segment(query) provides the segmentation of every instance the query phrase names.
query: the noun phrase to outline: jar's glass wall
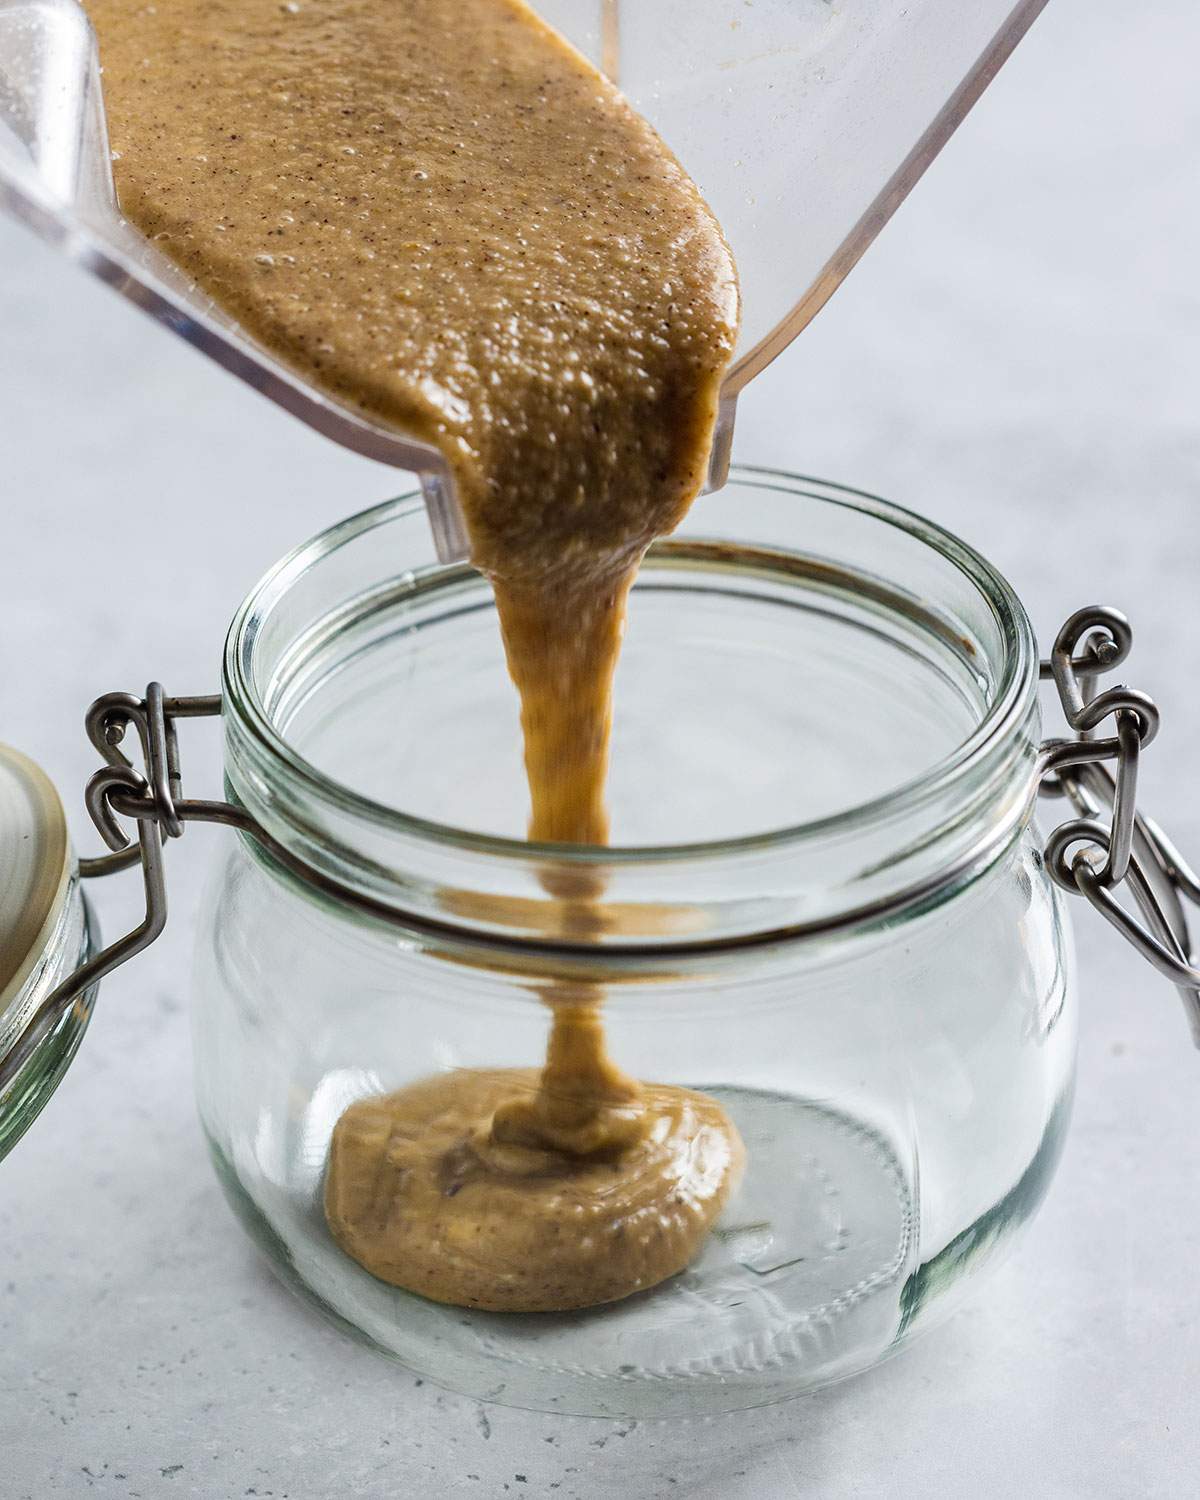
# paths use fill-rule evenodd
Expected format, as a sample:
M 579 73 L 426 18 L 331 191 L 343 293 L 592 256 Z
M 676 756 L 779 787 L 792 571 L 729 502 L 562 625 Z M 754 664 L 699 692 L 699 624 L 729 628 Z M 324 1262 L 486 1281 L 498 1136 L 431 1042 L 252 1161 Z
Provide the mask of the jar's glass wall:
M 678 980 L 611 986 L 604 1009 L 613 1056 L 634 1075 L 700 1088 L 721 1099 L 747 1142 L 746 1179 L 698 1262 L 663 1287 L 591 1313 L 516 1317 L 441 1307 L 379 1282 L 342 1255 L 325 1228 L 320 1197 L 330 1134 L 340 1112 L 355 1099 L 455 1067 L 530 1066 L 544 1051 L 548 1017 L 532 983 L 457 962 L 307 902 L 243 844 L 231 852 L 213 882 L 198 963 L 195 1043 L 202 1118 L 222 1180 L 247 1224 L 290 1279 L 363 1336 L 428 1376 L 473 1394 L 566 1411 L 621 1415 L 719 1410 L 769 1401 L 870 1365 L 966 1286 L 1036 1207 L 1055 1162 L 1069 1099 L 1075 1030 L 1059 901 L 1025 840 L 970 889 L 892 931 L 822 943 Z
M 1063 915 L 1030 825 L 1037 734 L 1036 665 L 1028 622 L 1005 584 L 960 544 L 883 503 L 776 476 L 744 476 L 643 569 L 621 674 L 614 774 L 619 850 L 557 853 L 518 842 L 523 807 L 517 723 L 485 587 L 466 570 L 438 570 L 415 511 L 391 506 L 339 527 L 277 569 L 239 614 L 227 653 L 228 783 L 310 875 L 287 873 L 248 840 L 235 844 L 214 876 L 197 954 L 195 1047 L 201 1113 L 220 1176 L 239 1214 L 290 1282 L 348 1328 L 432 1378 L 480 1396 L 565 1411 L 628 1415 L 710 1412 L 770 1401 L 870 1365 L 934 1318 L 1006 1246 L 1045 1190 L 1069 1107 L 1075 1025 Z M 322 1185 L 332 1125 L 352 1101 L 451 1069 L 536 1066 L 546 1046 L 546 988 L 565 976 L 599 987 L 613 1056 L 637 1077 L 699 1088 L 719 1097 L 747 1143 L 746 1177 L 696 1262 L 678 1277 L 619 1303 L 574 1315 L 492 1315 L 439 1306 L 377 1281 L 337 1250 L 323 1222 Z M 603 928 L 585 952 L 555 948 L 554 904 L 541 879 L 559 856 L 604 873 Z
M 597 853 L 540 848 L 521 841 L 527 804 L 514 694 L 506 676 L 489 586 L 470 569 L 437 566 L 420 503 L 390 505 L 349 520 L 295 553 L 249 599 L 234 624 L 226 654 L 227 772 L 234 794 L 298 859 L 376 902 L 483 933 L 546 935 L 546 862 L 604 864 L 604 944 L 660 939 L 665 924 L 710 941 L 811 924 L 941 877 L 947 867 L 990 859 L 1028 816 L 1037 739 L 1034 651 L 1028 623 L 1004 581 L 959 543 L 886 504 L 834 487 L 749 473 L 698 504 L 674 538 L 652 550 L 637 580 L 619 675 L 611 792 L 616 848 Z

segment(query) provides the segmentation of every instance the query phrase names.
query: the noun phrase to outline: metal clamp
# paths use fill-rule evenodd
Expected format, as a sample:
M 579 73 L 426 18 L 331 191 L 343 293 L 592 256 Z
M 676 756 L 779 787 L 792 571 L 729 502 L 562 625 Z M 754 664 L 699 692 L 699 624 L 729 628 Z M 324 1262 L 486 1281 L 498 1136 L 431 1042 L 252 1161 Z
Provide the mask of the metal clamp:
M 1154 822 L 1136 810 L 1137 782 L 1141 751 L 1154 739 L 1160 722 L 1157 707 L 1145 693 L 1121 685 L 1096 693 L 1097 677 L 1118 667 L 1130 653 L 1132 632 L 1127 618 L 1115 609 L 1091 606 L 1073 614 L 1059 633 L 1049 660 L 1041 663 L 1040 677 L 1053 681 L 1074 738 L 1049 739 L 1041 746 L 1039 791 L 1046 797 L 1067 797 L 1078 815 L 1052 831 L 1044 853 L 1051 878 L 1065 891 L 1082 896 L 1179 990 L 1195 1043 L 1200 1048 L 1200 967 L 1195 966 L 1183 897 L 1200 906 L 1200 881 Z M 1115 892 L 1124 883 L 1134 898 L 1141 919 L 1118 902 Z M 1112 734 L 1097 738 L 1097 729 L 1111 718 Z
M 222 803 L 191 803 L 183 801 L 175 723 L 176 718 L 220 715 L 220 696 L 169 698 L 158 683 L 151 683 L 143 700 L 126 693 L 108 694 L 94 702 L 86 718 L 87 735 L 107 763 L 88 780 L 84 803 L 111 853 L 78 862 L 83 877 L 104 876 L 141 862 L 146 910 L 139 926 L 93 956 L 64 979 L 39 1006 L 12 1047 L 0 1059 L 0 1093 L 10 1085 L 74 1001 L 100 979 L 154 942 L 164 929 L 168 911 L 162 846 L 168 838 L 179 838 L 188 819 L 239 822 L 239 810 Z M 144 773 L 135 768 L 119 747 L 131 725 L 136 730 L 145 767 Z M 137 834 L 132 839 L 118 822 L 118 815 L 135 821 Z

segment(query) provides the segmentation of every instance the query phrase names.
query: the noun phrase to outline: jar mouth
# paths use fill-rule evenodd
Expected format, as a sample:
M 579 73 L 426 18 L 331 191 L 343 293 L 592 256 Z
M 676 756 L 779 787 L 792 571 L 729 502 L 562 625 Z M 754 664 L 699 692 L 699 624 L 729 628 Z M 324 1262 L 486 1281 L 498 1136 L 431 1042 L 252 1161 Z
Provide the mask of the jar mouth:
M 1007 822 L 1019 821 L 1031 805 L 1037 706 L 1037 653 L 1028 617 L 1011 586 L 989 562 L 958 537 L 900 505 L 846 487 L 770 469 L 739 467 L 726 490 L 702 499 L 676 534 L 650 550 L 646 568 L 680 569 L 695 564 L 731 579 L 758 574 L 775 586 L 850 598 L 880 619 L 907 616 L 905 628 L 930 641 L 982 685 L 966 730 L 926 765 L 833 810 L 725 836 L 591 846 L 544 844 L 440 820 L 397 807 L 339 778 L 298 744 L 293 722 L 308 690 L 294 685 L 336 635 L 358 629 L 371 612 L 387 610 L 405 590 L 411 598 L 441 590 L 447 597 L 480 581 L 471 568 L 436 563 L 420 496 L 407 495 L 355 515 L 301 545 L 268 572 L 239 608 L 228 635 L 224 659 L 227 771 L 231 791 L 302 859 L 312 858 L 322 842 L 339 846 L 333 862 L 344 879 L 348 866 L 370 865 L 374 895 L 393 880 L 397 905 L 412 905 L 415 862 L 503 866 L 502 890 L 511 898 L 514 879 L 540 900 L 547 865 L 602 867 L 611 888 L 627 872 L 640 902 L 648 898 L 647 872 L 693 867 L 737 866 L 766 857 L 772 868 L 849 846 L 857 848 L 856 880 L 872 867 L 864 849 L 882 830 L 903 864 L 968 817 L 987 819 L 987 802 L 1020 805 Z M 447 868 L 415 884 L 446 893 Z M 360 568 L 370 548 L 376 576 L 364 590 Z M 816 515 L 829 535 L 813 538 L 805 530 Z M 465 885 L 491 890 L 492 878 L 474 874 Z M 876 850 L 876 863 L 895 864 L 886 850 Z

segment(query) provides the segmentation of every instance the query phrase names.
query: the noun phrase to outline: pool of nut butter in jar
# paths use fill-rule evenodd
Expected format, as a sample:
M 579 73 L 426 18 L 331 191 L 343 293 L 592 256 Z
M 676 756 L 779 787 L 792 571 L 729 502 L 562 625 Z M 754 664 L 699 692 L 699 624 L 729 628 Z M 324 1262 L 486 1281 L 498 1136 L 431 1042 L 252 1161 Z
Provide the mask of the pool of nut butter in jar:
M 715 218 L 667 147 L 600 74 L 518 0 L 86 0 L 99 39 L 117 188 L 126 215 L 270 351 L 347 404 L 436 444 L 450 462 L 469 529 L 472 562 L 492 579 L 510 672 L 520 694 L 534 840 L 603 845 L 612 684 L 630 584 L 647 545 L 679 522 L 703 481 L 721 377 L 734 349 L 739 309 L 735 266 Z M 325 1215 L 337 1243 L 375 1275 L 439 1301 L 494 1310 L 566 1310 L 613 1300 L 660 1282 L 692 1260 L 739 1176 L 743 1146 L 717 1102 L 687 1090 L 629 1079 L 606 1054 L 598 990 L 561 986 L 539 992 L 552 1012 L 547 1056 L 542 1070 L 455 1070 L 351 1105 L 335 1126 L 326 1174 Z M 587 932 L 599 886 L 547 877 L 562 932 Z

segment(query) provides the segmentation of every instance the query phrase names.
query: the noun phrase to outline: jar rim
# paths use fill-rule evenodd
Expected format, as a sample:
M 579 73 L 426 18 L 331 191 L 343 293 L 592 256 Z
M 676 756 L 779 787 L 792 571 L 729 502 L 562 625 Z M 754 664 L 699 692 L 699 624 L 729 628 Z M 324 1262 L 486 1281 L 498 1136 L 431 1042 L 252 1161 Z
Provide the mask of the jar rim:
M 225 706 L 270 760 L 283 765 L 302 787 L 358 821 L 452 850 L 544 867 L 548 861 L 577 866 L 603 865 L 607 870 L 648 863 L 701 860 L 795 847 L 852 833 L 918 805 L 971 773 L 986 752 L 1025 724 L 1037 684 L 1038 658 L 1031 624 L 1015 590 L 990 562 L 955 534 L 904 506 L 847 486 L 767 467 L 734 465 L 729 476 L 757 488 L 821 500 L 896 528 L 952 564 L 978 591 L 995 616 L 1005 647 L 994 697 L 969 735 L 929 768 L 881 795 L 805 822 L 727 838 L 647 845 L 584 845 L 541 843 L 473 830 L 431 820 L 378 801 L 335 780 L 298 753 L 274 725 L 252 678 L 253 647 L 261 620 L 299 574 L 387 519 L 411 516 L 425 509 L 419 492 L 411 492 L 373 506 L 331 526 L 295 548 L 265 573 L 238 608 L 227 635 L 223 670 Z

